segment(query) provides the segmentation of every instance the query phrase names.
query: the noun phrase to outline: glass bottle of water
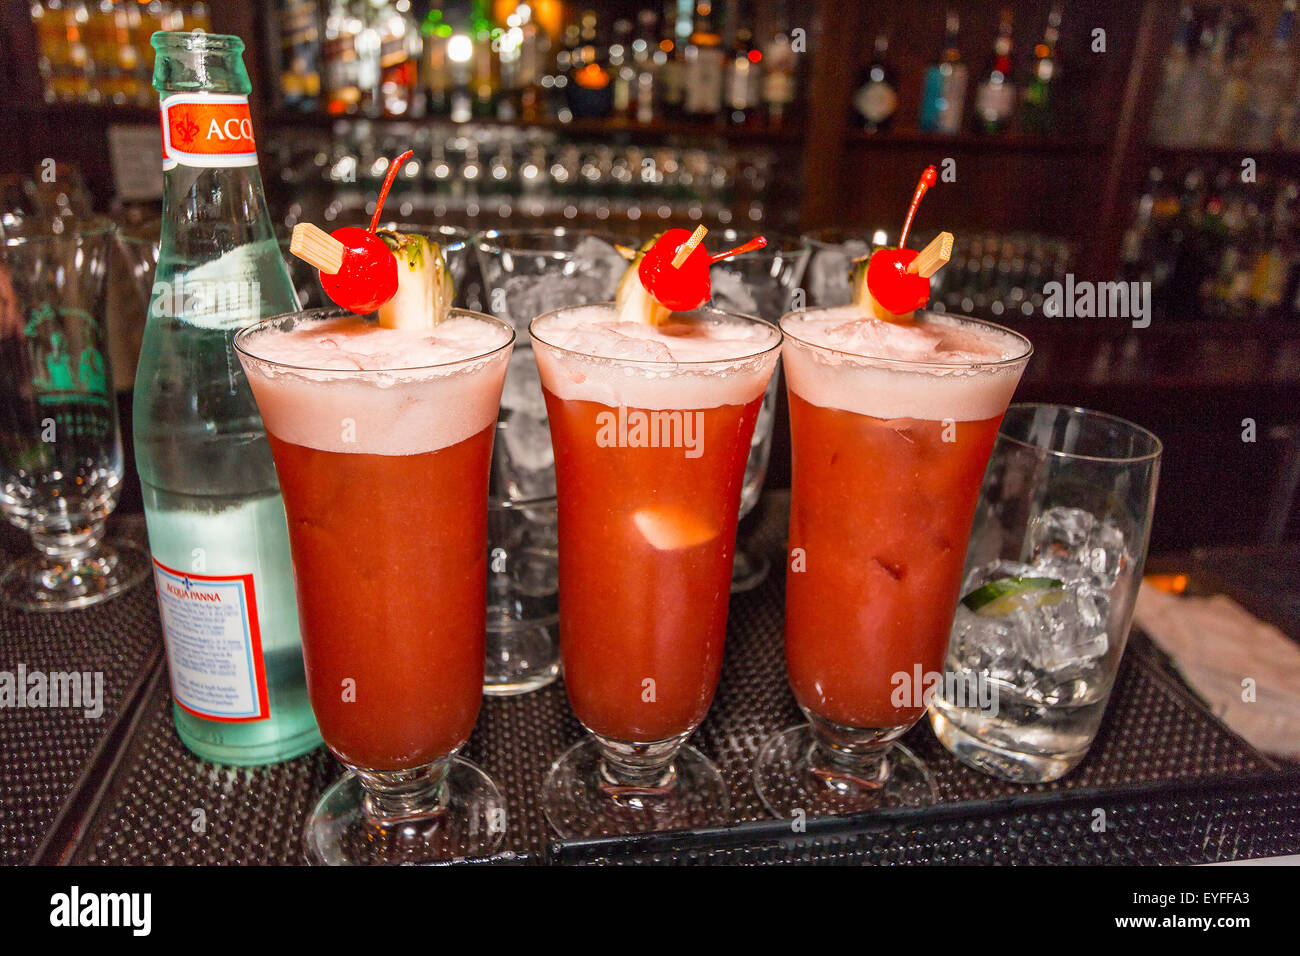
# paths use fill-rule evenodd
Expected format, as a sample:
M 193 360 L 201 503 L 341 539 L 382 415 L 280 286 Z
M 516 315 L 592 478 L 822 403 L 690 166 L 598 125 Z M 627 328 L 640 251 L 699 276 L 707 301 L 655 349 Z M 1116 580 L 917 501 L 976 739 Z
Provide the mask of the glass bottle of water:
M 276 242 L 260 178 L 248 107 L 250 82 L 242 61 L 243 42 L 234 36 L 159 31 L 150 40 L 157 52 L 154 79 L 162 110 L 164 191 L 160 255 L 134 392 L 134 438 L 170 672 L 176 727 L 185 745 L 206 760 L 249 766 L 287 759 L 312 749 L 321 742 L 307 696 L 285 516 L 266 434 L 231 341 L 238 328 L 300 307 Z

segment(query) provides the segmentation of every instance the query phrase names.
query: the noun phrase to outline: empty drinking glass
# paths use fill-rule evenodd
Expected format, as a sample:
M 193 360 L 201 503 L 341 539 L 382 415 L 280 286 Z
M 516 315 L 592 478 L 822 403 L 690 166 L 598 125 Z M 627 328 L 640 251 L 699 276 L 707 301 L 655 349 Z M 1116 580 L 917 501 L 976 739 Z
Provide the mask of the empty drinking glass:
M 143 580 L 151 569 L 148 554 L 130 543 L 104 541 L 104 526 L 120 495 L 124 462 L 108 357 L 106 284 L 115 245 L 115 231 L 109 223 L 64 224 L 63 232 L 9 232 L 0 259 L 0 363 L 7 371 L 0 383 L 0 509 L 10 521 L 30 534 L 38 552 L 14 562 L 0 579 L 0 594 L 8 604 L 30 610 L 64 610 L 96 604 Z

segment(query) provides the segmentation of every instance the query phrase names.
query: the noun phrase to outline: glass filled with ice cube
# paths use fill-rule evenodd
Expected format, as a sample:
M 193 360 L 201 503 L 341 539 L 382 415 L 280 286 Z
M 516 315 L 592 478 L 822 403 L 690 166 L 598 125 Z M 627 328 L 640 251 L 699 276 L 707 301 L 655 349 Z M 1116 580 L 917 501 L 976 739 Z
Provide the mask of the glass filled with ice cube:
M 803 238 L 768 233 L 766 247 L 713 263 L 710 272 L 713 307 L 753 316 L 775 323 L 787 312 L 803 305 L 796 297 L 807 267 L 810 247 Z M 740 519 L 744 519 L 758 503 L 766 476 L 773 435 L 779 376 L 773 375 L 766 391 L 754 432 L 740 496 Z M 737 542 L 731 585 L 732 593 L 748 591 L 763 583 L 771 564 L 761 551 L 747 549 L 742 540 Z M 724 248 L 745 242 L 747 235 L 732 228 L 711 233 Z
M 963 574 L 962 597 L 954 620 L 943 678 L 928 706 L 932 725 L 940 741 L 963 762 L 999 778 L 1025 783 L 1042 783 L 1061 778 L 1082 760 L 1097 733 L 1124 649 L 1146 554 L 1162 447 L 1155 435 L 1135 424 L 1096 411 L 1052 405 L 1012 404 L 1003 420 L 984 480 Z
M 519 337 L 506 378 L 494 442 L 489 500 L 487 650 L 484 691 L 492 696 L 524 693 L 550 684 L 559 674 L 558 619 L 558 538 L 556 524 L 555 468 L 545 403 L 527 330 L 529 323 L 540 314 L 559 307 L 583 305 L 614 300 L 633 243 L 585 230 L 557 229 L 497 230 L 481 233 L 474 241 L 487 299 L 485 310 L 513 325 Z

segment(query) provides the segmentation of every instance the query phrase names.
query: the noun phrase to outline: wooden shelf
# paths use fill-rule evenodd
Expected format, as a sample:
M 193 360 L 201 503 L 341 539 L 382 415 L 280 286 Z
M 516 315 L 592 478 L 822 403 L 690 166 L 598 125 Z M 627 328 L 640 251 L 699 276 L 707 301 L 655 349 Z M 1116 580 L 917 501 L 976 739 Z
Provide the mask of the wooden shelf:
M 317 111 L 298 111 L 278 109 L 267 112 L 266 121 L 276 127 L 307 127 L 328 128 L 337 122 L 350 123 L 364 122 L 383 125 L 450 126 L 497 126 L 524 129 L 539 129 L 577 135 L 626 135 L 636 139 L 657 140 L 672 138 L 722 139 L 739 143 L 795 144 L 803 139 L 803 131 L 796 128 L 773 129 L 667 120 L 639 123 L 617 118 L 575 119 L 566 123 L 551 119 L 530 121 L 475 117 L 464 123 L 455 123 L 446 115 L 418 117 L 400 116 L 389 117 L 354 114 L 333 115 Z
M 1244 146 L 1175 146 L 1160 144 L 1148 144 L 1145 148 L 1147 155 L 1154 159 L 1194 162 L 1238 162 L 1247 158 L 1254 159 L 1259 166 L 1267 168 L 1300 168 L 1300 149 L 1254 149 Z
M 892 130 L 887 132 L 875 133 L 852 131 L 846 136 L 846 145 L 856 149 L 896 149 L 919 148 L 954 150 L 972 152 L 1026 153 L 1031 154 L 1063 153 L 1081 155 L 1104 155 L 1110 148 L 1109 144 L 1068 137 L 1010 134 L 998 136 L 987 136 L 970 133 L 949 135 L 909 130 Z
M 53 103 L 23 104 L 14 107 L 14 112 L 20 117 L 52 119 L 62 122 L 68 121 L 83 125 L 119 123 L 140 123 L 157 124 L 159 120 L 159 111 L 157 106 L 74 103 L 57 102 Z

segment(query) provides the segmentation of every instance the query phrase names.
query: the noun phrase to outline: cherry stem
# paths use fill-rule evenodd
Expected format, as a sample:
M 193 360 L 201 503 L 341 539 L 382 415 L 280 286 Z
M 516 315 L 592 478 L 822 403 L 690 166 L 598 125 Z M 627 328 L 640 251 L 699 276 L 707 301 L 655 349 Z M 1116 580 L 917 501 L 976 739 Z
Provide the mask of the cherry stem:
M 900 237 L 898 249 L 904 248 L 916 212 L 920 202 L 927 190 L 937 182 L 937 168 L 930 164 L 922 174 L 919 180 L 913 197 L 910 204 Z
M 372 234 L 376 232 L 379 224 L 384 204 L 398 172 L 405 161 L 413 155 L 413 150 L 408 149 L 390 163 L 377 200 L 376 205 L 368 230 Z
M 739 246 L 729 250 L 715 254 L 710 257 L 710 262 L 715 263 L 724 259 L 759 249 L 764 248 L 767 244 L 767 239 L 761 235 Z

